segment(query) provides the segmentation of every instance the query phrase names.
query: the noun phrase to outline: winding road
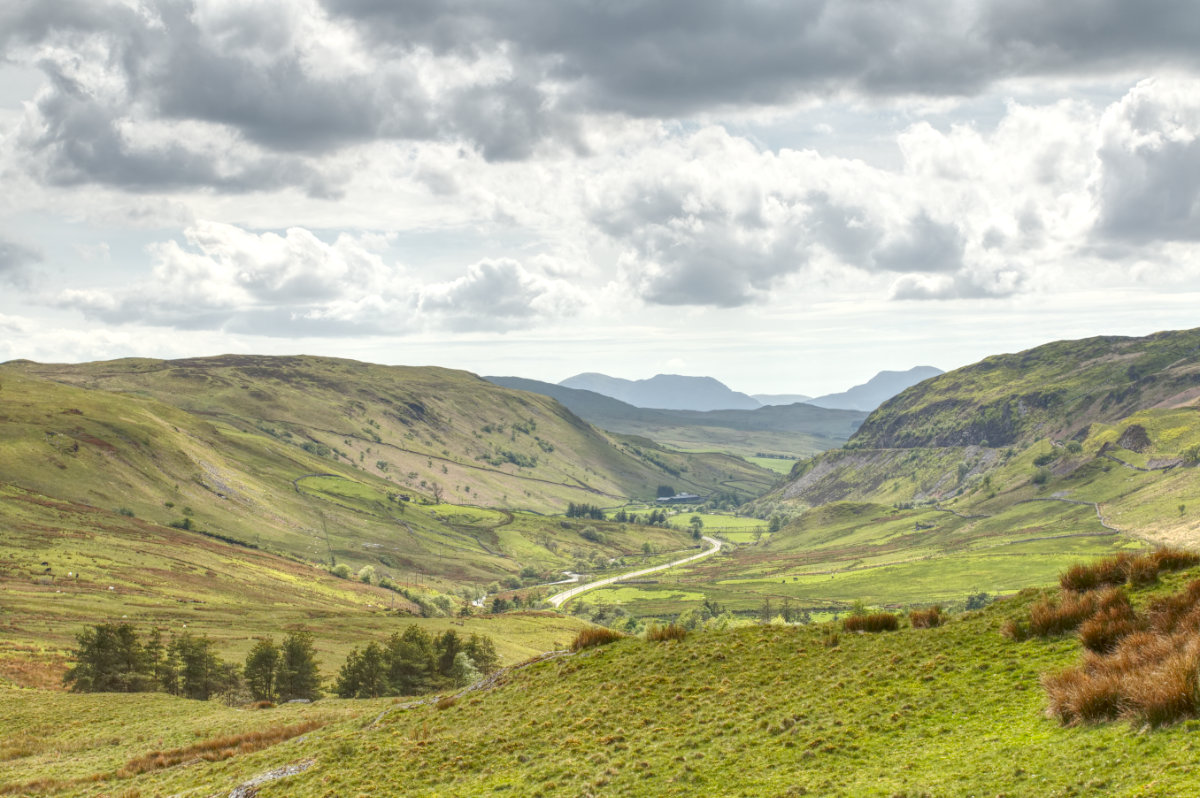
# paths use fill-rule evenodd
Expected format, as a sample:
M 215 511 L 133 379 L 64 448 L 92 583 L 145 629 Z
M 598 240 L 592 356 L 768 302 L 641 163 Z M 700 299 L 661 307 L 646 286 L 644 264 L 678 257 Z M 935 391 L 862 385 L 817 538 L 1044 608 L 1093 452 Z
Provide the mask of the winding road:
M 712 547 L 702 552 L 670 563 L 623 574 L 584 584 L 559 593 L 549 598 L 547 602 L 557 608 L 570 599 L 584 592 L 597 588 L 664 570 L 710 556 L 718 552 L 724 544 L 718 539 L 704 535 L 703 540 L 709 543 Z

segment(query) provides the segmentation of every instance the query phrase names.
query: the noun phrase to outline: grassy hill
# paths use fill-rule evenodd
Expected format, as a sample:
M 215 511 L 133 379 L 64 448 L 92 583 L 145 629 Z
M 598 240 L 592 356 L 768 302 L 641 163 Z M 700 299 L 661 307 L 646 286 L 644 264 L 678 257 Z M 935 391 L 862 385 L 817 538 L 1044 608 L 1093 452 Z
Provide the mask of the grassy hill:
M 1043 438 L 1082 438 L 1091 423 L 1110 423 L 1147 408 L 1169 408 L 1195 404 L 1200 395 L 1200 329 L 1157 333 L 1143 338 L 1101 337 L 1052 343 L 1019 353 L 991 356 L 973 365 L 924 381 L 879 406 L 851 438 L 850 448 L 888 448 L 985 446 L 1005 447 Z
M 806 404 L 777 405 L 748 410 L 689 411 L 640 408 L 595 392 L 515 377 L 486 377 L 498 385 L 552 397 L 587 421 L 611 432 L 639 435 L 679 449 L 702 451 L 722 451 L 748 458 L 760 453 L 804 457 L 839 446 L 846 442 L 867 414 L 862 411 L 825 409 Z
M 240 662 L 256 638 L 304 629 L 315 634 L 319 661 L 326 673 L 334 672 L 352 646 L 403 621 L 419 623 L 437 632 L 449 628 L 486 633 L 496 638 L 499 654 L 510 663 L 567 642 L 583 624 L 570 617 L 525 614 L 470 617 L 412 618 L 420 609 L 401 594 L 352 579 L 339 579 L 312 564 L 131 517 L 91 505 L 52 498 L 10 485 L 0 485 L 0 682 L 0 688 L 15 685 L 58 689 L 66 666 L 66 654 L 79 630 L 98 622 L 129 622 L 144 630 L 155 626 L 176 633 L 184 629 L 214 638 L 223 655 Z M 420 594 L 435 589 L 421 580 L 409 583 Z
M 596 593 L 588 601 L 620 601 L 636 614 L 662 617 L 708 600 L 737 611 L 752 612 L 768 601 L 821 616 L 846 611 L 854 600 L 893 607 L 935 602 L 959 605 L 975 593 L 1005 594 L 1051 582 L 1064 565 L 1158 542 L 1200 549 L 1200 330 L 1129 339 L 1106 338 L 1052 344 L 1015 355 L 998 356 L 916 385 L 872 414 L 846 446 L 795 465 L 786 484 L 742 509 L 783 522 L 775 534 L 757 535 L 723 556 L 654 581 Z
M 606 435 L 548 398 L 501 388 L 468 373 L 436 368 L 389 367 L 329 358 L 225 356 L 172 361 L 128 360 L 74 365 L 6 364 L 3 370 L 105 392 L 151 398 L 176 407 L 196 418 L 223 422 L 243 435 L 267 437 L 320 454 L 324 466 L 345 466 L 395 484 L 398 489 L 440 496 L 449 502 L 559 512 L 570 502 L 619 503 L 627 497 L 654 497 L 656 487 L 668 478 L 699 494 L 734 488 L 747 497 L 772 485 L 772 475 L 735 458 L 716 455 L 690 456 Z
M 687 549 L 693 542 L 684 530 L 551 518 L 504 505 L 563 510 L 567 501 L 621 504 L 631 492 L 652 494 L 660 482 L 730 491 L 770 483 L 775 476 L 730 457 L 665 452 L 650 442 L 615 438 L 593 429 L 551 400 L 510 392 L 458 372 L 394 370 L 341 361 L 239 358 L 176 364 L 142 360 L 60 367 L 17 362 L 0 367 L 0 617 L 7 654 L 0 669 L 21 684 L 53 684 L 61 674 L 63 653 L 83 625 L 122 618 L 177 629 L 184 625 L 210 634 L 237 653 L 256 636 L 289 628 L 332 629 L 322 654 L 330 663 L 368 631 L 386 627 L 417 607 L 396 592 L 330 576 L 330 566 L 373 567 L 377 577 L 429 599 L 445 596 L 453 611 L 496 583 L 553 581 L 565 570 L 603 570 L 641 563 L 647 543 L 656 553 Z M 569 638 L 579 621 L 547 615 L 488 623 L 509 659 L 545 650 Z M 478 505 L 494 499 L 499 507 L 451 504 L 454 496 Z M 519 462 L 490 462 L 503 450 Z M 601 534 L 583 537 L 586 526 L 597 526 Z M 448 626 L 450 617 L 421 621 Z
M 693 634 L 681 641 L 656 643 L 634 638 L 518 669 L 456 700 L 410 706 L 395 700 L 332 701 L 253 712 L 156 695 L 62 695 L 0 689 L 0 789 L 39 795 L 115 794 L 228 794 L 235 786 L 292 765 L 293 774 L 259 784 L 258 796 L 301 796 L 375 794 L 436 795 L 780 795 L 891 796 L 1054 795 L 1171 796 L 1195 793 L 1195 720 L 1148 731 L 1122 722 L 1067 727 L 1047 716 L 1041 677 L 1079 663 L 1081 648 L 1072 635 L 1014 642 L 999 633 L 1007 620 L 1025 617 L 1040 595 L 1033 591 L 981 611 L 950 618 L 945 626 L 871 635 L 841 632 L 830 626 L 755 626 Z M 155 762 L 155 752 L 175 749 L 193 757 L 190 764 L 158 767 L 136 775 L 130 762 Z M 1159 586 L 1133 593 L 1138 606 L 1199 576 L 1193 572 L 1167 576 Z M 236 742 L 264 737 L 263 749 L 239 753 Z M 191 752 L 219 751 L 210 762 Z

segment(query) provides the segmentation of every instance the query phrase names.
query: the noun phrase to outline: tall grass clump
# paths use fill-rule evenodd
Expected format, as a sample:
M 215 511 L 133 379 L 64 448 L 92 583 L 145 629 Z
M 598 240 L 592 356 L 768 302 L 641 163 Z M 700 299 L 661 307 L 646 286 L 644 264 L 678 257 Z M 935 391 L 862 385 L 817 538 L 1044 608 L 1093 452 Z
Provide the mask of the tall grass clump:
M 1065 724 L 1094 723 L 1123 718 L 1137 724 L 1160 726 L 1200 714 L 1200 580 L 1195 580 L 1176 594 L 1153 600 L 1142 614 L 1136 613 L 1122 590 L 1116 588 L 1103 593 L 1065 594 L 1057 607 L 1067 601 L 1094 605 L 1094 613 L 1079 625 L 1080 640 L 1087 649 L 1083 665 L 1043 677 L 1042 683 L 1048 698 L 1048 714 Z
M 625 637 L 623 633 L 604 627 L 597 626 L 582 629 L 571 644 L 571 650 L 576 652 L 589 648 L 607 645 Z
M 1127 597 L 1117 589 L 1113 600 L 1098 608 L 1093 615 L 1082 622 L 1079 627 L 1079 638 L 1084 647 L 1090 651 L 1098 653 L 1105 653 L 1113 650 L 1120 641 L 1134 632 L 1143 630 L 1146 625 L 1144 620 L 1137 617 Z
M 1150 556 L 1154 559 L 1159 570 L 1170 572 L 1181 570 L 1200 564 L 1200 554 L 1190 552 L 1175 548 L 1165 547 L 1157 550 Z
M 1149 554 L 1137 555 L 1122 553 L 1085 566 L 1081 564 L 1070 567 L 1060 575 L 1060 587 L 1064 590 L 1083 592 L 1110 586 L 1128 585 L 1138 587 L 1155 583 L 1160 572 L 1177 571 L 1200 563 L 1200 555 L 1174 548 L 1161 548 Z
M 893 631 L 899 628 L 899 620 L 896 615 L 889 613 L 872 613 L 874 614 L 853 615 L 846 618 L 843 622 L 843 630 L 847 632 L 872 632 Z
M 1200 674 L 1200 636 L 1194 630 L 1170 635 L 1141 632 L 1128 635 L 1108 655 L 1090 655 L 1083 666 L 1044 677 L 1043 684 L 1049 699 L 1048 713 L 1065 724 L 1096 722 L 1124 718 L 1136 723 L 1160 726 L 1195 716 L 1199 708 L 1196 685 Z
M 909 614 L 909 619 L 910 625 L 914 628 L 932 628 L 940 626 L 945 620 L 942 614 L 940 605 L 935 605 L 924 610 L 912 610 Z
M 1058 598 L 1046 598 L 1030 607 L 1029 630 L 1032 635 L 1042 637 L 1054 636 L 1072 632 L 1099 609 L 1100 603 L 1093 592 L 1078 593 L 1064 590 Z
M 654 642 L 662 642 L 670 640 L 682 640 L 687 636 L 688 632 L 686 628 L 673 623 L 662 626 L 653 624 L 646 629 L 646 640 Z

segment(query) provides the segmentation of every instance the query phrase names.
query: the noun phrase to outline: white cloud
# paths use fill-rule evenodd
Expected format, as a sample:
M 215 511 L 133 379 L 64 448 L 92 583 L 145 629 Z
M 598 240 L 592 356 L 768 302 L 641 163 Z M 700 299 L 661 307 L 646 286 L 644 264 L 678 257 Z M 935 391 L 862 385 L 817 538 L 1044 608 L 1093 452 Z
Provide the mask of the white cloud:
M 1102 167 L 1096 183 L 1096 198 L 1100 208 L 1097 230 L 1103 236 L 1137 242 L 1160 240 L 1200 240 L 1200 80 L 1159 79 L 1142 81 L 1119 102 L 1107 109 L 1100 124 L 1102 140 L 1098 153 Z
M 376 236 L 341 235 L 328 244 L 306 229 L 293 227 L 282 234 L 271 232 L 255 233 L 227 224 L 201 221 L 186 231 L 186 245 L 172 240 L 153 245 L 149 250 L 156 263 L 147 283 L 127 290 L 72 287 L 55 296 L 55 306 L 80 310 L 87 316 L 112 324 L 145 324 L 190 329 L 221 329 L 256 335 L 317 334 L 330 335 L 404 333 L 427 327 L 446 327 L 457 330 L 513 329 L 576 312 L 583 304 L 582 294 L 568 282 L 540 276 L 513 260 L 483 261 L 469 265 L 461 278 L 424 285 L 402 267 L 387 264 L 374 248 L 387 243 Z

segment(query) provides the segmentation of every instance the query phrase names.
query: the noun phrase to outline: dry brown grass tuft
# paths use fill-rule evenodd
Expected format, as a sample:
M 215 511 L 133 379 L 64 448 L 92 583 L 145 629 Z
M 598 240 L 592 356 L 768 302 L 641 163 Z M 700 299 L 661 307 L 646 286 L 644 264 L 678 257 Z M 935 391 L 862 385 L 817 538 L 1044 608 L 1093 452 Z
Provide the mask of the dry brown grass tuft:
M 1042 682 L 1049 699 L 1048 714 L 1059 719 L 1063 724 L 1075 724 L 1081 722 L 1093 723 L 1116 719 L 1122 711 L 1122 698 L 1119 680 L 1108 673 L 1088 674 L 1082 669 L 1070 669 L 1059 674 L 1043 676 Z
M 1029 630 L 1032 635 L 1043 637 L 1058 635 L 1073 631 L 1085 620 L 1096 612 L 1098 605 L 1095 595 L 1089 592 L 1082 593 L 1063 591 L 1059 597 L 1045 599 L 1030 607 Z
M 1190 552 L 1175 548 L 1166 547 L 1156 550 L 1151 556 L 1156 562 L 1159 570 L 1171 572 L 1181 570 L 1200 564 L 1200 554 Z
M 889 613 L 875 613 L 863 615 L 853 615 L 843 620 L 843 630 L 847 632 L 870 632 L 893 631 L 899 628 L 899 620 L 896 615 Z
M 1060 587 L 1064 590 L 1083 592 L 1105 587 L 1127 584 L 1136 587 L 1155 583 L 1161 571 L 1175 571 L 1200 564 L 1200 555 L 1178 549 L 1161 548 L 1149 554 L 1135 555 L 1124 553 L 1086 565 L 1074 565 L 1060 575 Z
M 1002 635 L 1007 638 L 1016 642 L 1020 642 L 1029 639 L 1031 635 L 1027 622 L 1022 621 L 1010 618 L 1003 623 L 1000 630 Z
M 945 620 L 941 613 L 941 607 L 937 604 L 925 610 L 914 610 L 909 613 L 909 619 L 910 625 L 914 628 L 932 628 L 940 626 Z
M 646 631 L 646 641 L 663 642 L 673 640 L 683 640 L 688 634 L 687 628 L 672 623 L 665 626 L 651 625 Z
M 1200 580 L 1194 580 L 1179 593 L 1152 601 L 1148 607 L 1146 612 L 1151 628 L 1156 632 L 1169 633 L 1184 626 L 1196 628 L 1200 617 Z
M 570 646 L 572 651 L 579 651 L 593 647 L 607 645 L 625 637 L 626 635 L 605 627 L 596 626 L 586 628 L 580 631 Z
M 1132 633 L 1144 629 L 1146 625 L 1144 620 L 1137 617 L 1126 595 L 1117 587 L 1103 594 L 1096 602 L 1096 610 L 1079 624 L 1079 637 L 1085 648 L 1090 651 L 1102 653 L 1112 651 L 1123 638 Z
M 1042 677 L 1048 700 L 1048 713 L 1065 724 L 1088 723 L 1124 718 L 1132 722 L 1159 727 L 1200 713 L 1200 581 L 1195 581 L 1178 594 L 1153 601 L 1143 616 L 1136 614 L 1119 588 L 1098 594 L 1065 594 L 1059 605 L 1048 605 L 1047 615 L 1061 614 L 1061 606 L 1070 600 L 1079 606 L 1094 604 L 1095 612 L 1080 625 L 1080 639 L 1089 650 L 1082 666 Z
M 299 724 L 205 740 L 190 746 L 166 751 L 155 751 L 127 762 L 115 775 L 119 778 L 126 778 L 143 773 L 162 769 L 192 761 L 221 761 L 237 755 L 260 750 L 324 726 L 323 721 L 311 720 Z

